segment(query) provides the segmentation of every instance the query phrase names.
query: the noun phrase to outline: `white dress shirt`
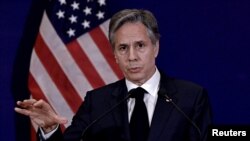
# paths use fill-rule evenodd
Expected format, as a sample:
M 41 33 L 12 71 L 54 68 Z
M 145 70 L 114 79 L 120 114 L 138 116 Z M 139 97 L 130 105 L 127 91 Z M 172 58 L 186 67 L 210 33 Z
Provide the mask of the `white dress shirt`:
M 160 74 L 157 68 L 156 69 L 156 70 L 152 77 L 148 80 L 142 85 L 140 87 L 141 87 L 147 91 L 148 93 L 144 95 L 144 99 L 143 99 L 147 109 L 148 117 L 149 121 L 149 125 L 151 125 L 151 120 L 152 122 L 153 115 L 157 100 L 158 96 L 159 85 L 160 79 Z M 129 122 L 135 105 L 135 100 L 134 98 L 130 98 L 128 101 L 127 106 L 128 104 L 128 116 Z M 137 85 L 126 79 L 126 85 L 129 92 L 132 89 L 139 87 L 138 85 Z

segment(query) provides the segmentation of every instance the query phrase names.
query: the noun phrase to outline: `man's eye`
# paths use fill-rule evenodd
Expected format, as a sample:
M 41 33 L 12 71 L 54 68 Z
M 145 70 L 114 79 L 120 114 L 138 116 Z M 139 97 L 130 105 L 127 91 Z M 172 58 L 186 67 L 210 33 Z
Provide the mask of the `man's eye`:
M 137 42 L 137 47 L 140 48 L 146 47 L 145 46 L 145 44 L 141 42 L 139 42 L 138 44 Z
M 126 50 L 127 47 L 126 46 L 122 46 L 118 48 L 120 49 L 118 50 L 122 51 Z
M 144 43 L 138 43 L 136 47 L 136 48 L 141 50 L 142 49 L 146 46 L 145 45 Z
M 144 44 L 140 43 L 139 45 L 138 43 L 138 47 L 144 47 Z

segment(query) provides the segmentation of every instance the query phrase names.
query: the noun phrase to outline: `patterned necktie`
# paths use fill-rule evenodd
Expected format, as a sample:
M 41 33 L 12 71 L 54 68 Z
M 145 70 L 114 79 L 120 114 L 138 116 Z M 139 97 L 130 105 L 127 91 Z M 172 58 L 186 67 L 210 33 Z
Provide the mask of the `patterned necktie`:
M 130 127 L 130 131 L 131 141 L 146 141 L 148 137 L 149 131 L 149 123 L 147 111 L 146 106 L 143 100 L 144 96 L 144 92 L 145 94 L 146 92 L 143 88 L 139 87 L 130 91 L 131 93 L 131 98 L 135 98 L 135 104 L 133 112 L 131 118 L 129 126 Z

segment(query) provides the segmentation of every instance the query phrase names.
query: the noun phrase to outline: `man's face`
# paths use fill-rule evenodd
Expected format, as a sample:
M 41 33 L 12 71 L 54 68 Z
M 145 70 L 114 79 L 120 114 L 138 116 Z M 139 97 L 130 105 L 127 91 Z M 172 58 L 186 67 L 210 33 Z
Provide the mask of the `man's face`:
M 115 33 L 114 46 L 114 53 L 116 61 L 117 62 L 125 77 L 129 80 L 136 84 L 140 85 L 146 82 L 154 73 L 156 68 L 155 65 L 155 58 L 157 57 L 159 49 L 159 42 L 156 43 L 156 45 L 152 44 L 152 43 L 148 35 L 146 27 L 141 23 L 139 22 L 135 22 L 137 23 L 126 23 L 119 28 Z

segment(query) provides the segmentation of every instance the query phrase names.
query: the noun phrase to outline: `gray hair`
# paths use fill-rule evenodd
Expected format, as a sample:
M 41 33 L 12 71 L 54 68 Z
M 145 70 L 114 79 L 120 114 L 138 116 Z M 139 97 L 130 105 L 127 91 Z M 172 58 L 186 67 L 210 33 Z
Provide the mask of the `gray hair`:
M 148 10 L 134 9 L 126 9 L 121 11 L 120 11 L 114 15 L 113 16 L 111 19 L 109 26 L 109 42 L 111 43 L 113 50 L 114 48 L 114 35 L 117 30 L 123 25 L 126 23 L 131 22 L 129 23 L 141 22 L 147 29 L 148 35 L 151 40 L 151 41 L 154 45 L 158 41 L 159 41 L 160 36 L 158 28 L 157 21 L 153 14 L 149 11 Z

